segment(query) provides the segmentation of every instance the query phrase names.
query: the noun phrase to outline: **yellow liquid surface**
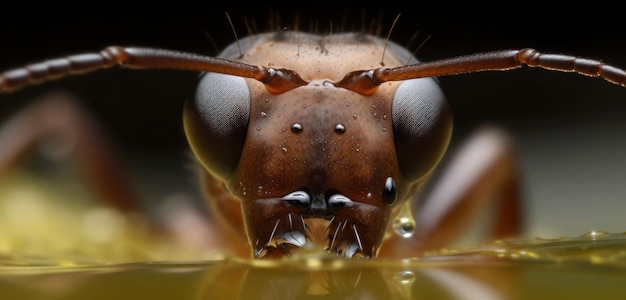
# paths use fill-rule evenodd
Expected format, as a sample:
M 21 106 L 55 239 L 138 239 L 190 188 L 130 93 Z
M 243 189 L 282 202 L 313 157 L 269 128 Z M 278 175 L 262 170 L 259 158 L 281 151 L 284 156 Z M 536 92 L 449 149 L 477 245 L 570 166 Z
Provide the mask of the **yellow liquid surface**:
M 626 235 L 596 233 L 577 238 L 514 240 L 463 250 L 452 250 L 423 257 L 403 260 L 353 260 L 336 258 L 319 251 L 306 251 L 282 260 L 242 260 L 225 258 L 221 259 L 190 261 L 141 261 L 125 263 L 108 263 L 94 259 L 45 256 L 33 258 L 2 256 L 0 263 L 0 293 L 3 299 L 306 299 L 319 297 L 327 299 L 555 299 L 623 299 L 626 295 Z
M 498 241 L 475 247 L 443 250 L 420 257 L 407 259 L 345 259 L 327 254 L 319 249 L 304 249 L 287 258 L 276 260 L 250 260 L 234 258 L 220 253 L 180 246 L 150 233 L 143 221 L 124 218 L 107 208 L 72 201 L 50 202 L 50 190 L 43 196 L 32 186 L 27 189 L 13 189 L 0 197 L 0 299 L 319 299 L 626 299 L 626 233 L 591 232 L 578 237 L 551 239 L 530 238 Z

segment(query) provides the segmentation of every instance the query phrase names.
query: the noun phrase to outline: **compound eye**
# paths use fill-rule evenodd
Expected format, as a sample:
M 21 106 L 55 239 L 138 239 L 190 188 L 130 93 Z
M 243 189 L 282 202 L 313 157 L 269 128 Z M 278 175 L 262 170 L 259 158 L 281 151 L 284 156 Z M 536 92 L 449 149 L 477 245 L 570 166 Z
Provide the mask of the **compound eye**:
M 250 104 L 250 91 L 245 79 L 240 77 L 215 73 L 206 73 L 201 78 L 193 100 L 186 101 L 183 117 L 185 132 L 192 150 L 203 166 L 216 175 L 222 178 L 229 178 L 237 166 L 244 144 L 249 120 Z
M 446 99 L 440 87 L 433 78 L 420 78 L 405 81 L 400 84 L 393 97 L 392 112 L 395 143 L 399 166 L 405 177 L 410 181 L 415 181 L 430 173 L 440 160 L 448 145 L 451 134 L 452 120 Z

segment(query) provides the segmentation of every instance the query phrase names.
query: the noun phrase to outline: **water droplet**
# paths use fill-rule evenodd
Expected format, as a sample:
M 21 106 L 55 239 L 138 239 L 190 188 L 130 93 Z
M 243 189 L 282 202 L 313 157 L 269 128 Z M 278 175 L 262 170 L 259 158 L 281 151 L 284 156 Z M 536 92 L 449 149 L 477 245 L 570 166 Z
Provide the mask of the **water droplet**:
M 344 253 L 345 257 L 350 258 L 354 257 L 358 250 L 360 250 L 360 245 L 359 245 L 355 243 L 352 243 L 348 245 Z
M 303 205 L 311 203 L 310 202 L 310 195 L 305 192 L 301 191 L 297 191 L 287 195 L 282 198 L 285 201 L 290 202 L 293 204 L 299 204 Z
M 288 151 L 287 148 L 283 147 L 281 148 L 282 152 L 286 153 Z
M 265 98 L 265 101 L 266 103 L 269 102 L 269 98 Z
M 594 239 L 609 236 L 610 234 L 610 233 L 603 231 L 592 231 L 584 234 L 583 237 L 588 238 Z
M 416 224 L 411 211 L 410 202 L 406 202 L 401 209 L 399 214 L 396 218 L 393 223 L 393 228 L 396 233 L 400 236 L 404 238 L 408 238 L 412 236 L 415 231 Z
M 415 279 L 415 275 L 413 272 L 409 271 L 404 271 L 397 273 L 394 277 L 394 281 L 399 284 L 403 286 L 411 286 Z
M 413 234 L 415 230 L 415 222 L 414 222 L 408 218 L 404 217 L 399 217 L 394 220 L 393 226 L 395 233 L 404 238 L 410 238 Z
M 349 206 L 352 202 L 352 200 L 345 196 L 340 194 L 335 194 L 328 198 L 328 204 L 333 207 L 344 206 Z
M 356 120 L 357 119 L 357 115 L 355 114 L 354 113 L 352 117 L 354 117 L 352 118 Z
M 415 298 L 415 294 L 413 293 L 414 285 L 416 278 L 415 274 L 411 271 L 404 270 L 397 273 L 393 276 L 393 281 L 397 286 L 399 290 L 397 291 L 403 296 L 402 298 L 410 299 Z
M 262 118 L 263 116 L 263 118 L 267 117 L 267 114 L 265 112 L 261 112 L 260 114 Z
M 303 247 L 306 242 L 306 237 L 302 232 L 298 231 L 291 231 L 293 232 L 288 232 L 283 235 L 282 237 L 285 241 L 285 242 L 293 245 L 299 247 Z
M 291 125 L 291 131 L 295 133 L 297 133 L 302 132 L 303 128 L 303 126 L 299 123 L 296 122 Z
M 256 129 L 257 131 L 261 131 L 261 127 L 257 127 Z
M 336 133 L 344 133 L 346 129 L 344 125 L 340 123 L 339 123 L 335 125 L 334 129 Z
M 388 177 L 385 182 L 384 187 L 382 198 L 384 204 L 388 206 L 391 206 L 395 204 L 397 200 L 397 192 L 395 182 L 392 177 Z

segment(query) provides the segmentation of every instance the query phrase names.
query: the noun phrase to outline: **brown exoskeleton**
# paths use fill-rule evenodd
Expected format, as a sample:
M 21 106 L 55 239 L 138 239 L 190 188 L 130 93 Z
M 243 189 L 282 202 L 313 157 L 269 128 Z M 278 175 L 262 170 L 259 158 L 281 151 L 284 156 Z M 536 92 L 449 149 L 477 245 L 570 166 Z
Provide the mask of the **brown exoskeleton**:
M 310 244 L 323 246 L 330 252 L 349 257 L 404 256 L 444 244 L 481 200 L 481 192 L 487 190 L 487 181 L 504 187 L 499 221 L 493 232 L 498 236 L 512 235 L 519 231 L 519 215 L 506 139 L 494 132 L 487 132 L 476 138 L 481 146 L 469 145 L 461 162 L 452 164 L 451 177 L 441 176 L 445 182 L 455 182 L 454 189 L 431 188 L 417 209 L 416 226 L 408 212 L 421 187 L 429 178 L 446 150 L 452 129 L 452 120 L 448 104 L 434 77 L 492 70 L 506 70 L 527 66 L 600 77 L 623 87 L 626 83 L 626 72 L 598 61 L 557 54 L 543 54 L 531 49 L 496 51 L 424 63 L 418 62 L 409 51 L 385 39 L 363 34 L 318 35 L 292 31 L 247 36 L 230 46 L 217 58 L 160 49 L 109 47 L 98 53 L 77 55 L 27 66 L 0 74 L 0 90 L 5 92 L 73 73 L 82 73 L 119 65 L 132 68 L 169 68 L 203 72 L 194 99 L 186 104 L 184 112 L 185 131 L 192 149 L 203 168 L 202 182 L 216 216 L 225 224 L 247 234 L 248 251 L 256 258 L 281 257 Z M 232 238 L 235 249 L 245 248 Z M 468 172 L 457 179 L 458 169 Z

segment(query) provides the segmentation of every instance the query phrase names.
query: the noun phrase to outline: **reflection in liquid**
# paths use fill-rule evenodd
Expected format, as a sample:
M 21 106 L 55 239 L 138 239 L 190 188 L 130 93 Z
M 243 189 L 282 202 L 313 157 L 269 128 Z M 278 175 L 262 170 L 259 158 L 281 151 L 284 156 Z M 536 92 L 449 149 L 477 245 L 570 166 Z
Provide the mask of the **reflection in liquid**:
M 485 276 L 490 274 L 477 268 L 472 268 L 441 258 L 435 260 L 377 261 L 339 259 L 321 251 L 308 257 L 291 257 L 283 260 L 233 263 L 218 267 L 208 275 L 202 299 L 386 299 L 410 299 L 426 297 L 431 299 L 434 294 L 439 299 L 502 299 L 504 291 L 511 290 L 511 282 L 514 278 L 515 267 L 502 269 L 498 276 Z
M 494 242 L 488 245 L 460 250 L 450 250 L 418 258 L 399 260 L 373 260 L 337 258 L 322 251 L 310 251 L 279 260 L 253 260 L 227 259 L 192 261 L 114 263 L 92 260 L 76 260 L 72 267 L 66 263 L 54 265 L 55 257 L 41 256 L 40 260 L 16 261 L 2 253 L 3 260 L 0 266 L 0 294 L 5 299 L 252 299 L 510 299 L 564 298 L 573 299 L 589 298 L 613 299 L 626 297 L 626 291 L 623 287 L 626 282 L 626 234 L 606 234 L 595 232 L 576 238 L 515 240 Z
M 363 268 L 359 269 L 328 271 L 285 270 L 275 269 L 251 269 L 247 272 L 240 289 L 239 299 L 306 299 L 330 295 L 340 298 L 362 299 L 366 296 L 371 299 L 389 299 L 390 293 L 385 281 L 378 270 Z

